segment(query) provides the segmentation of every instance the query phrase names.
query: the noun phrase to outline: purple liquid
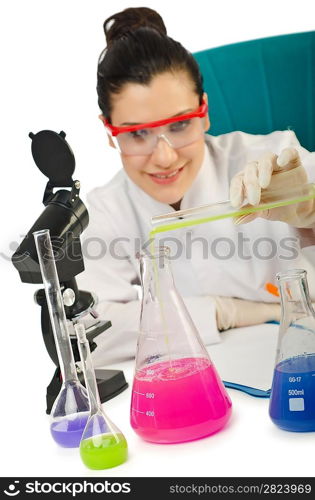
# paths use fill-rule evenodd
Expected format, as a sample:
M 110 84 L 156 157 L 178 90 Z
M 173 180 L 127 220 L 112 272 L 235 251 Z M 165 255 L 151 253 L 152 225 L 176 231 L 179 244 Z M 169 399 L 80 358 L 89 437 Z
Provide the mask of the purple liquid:
M 61 417 L 53 422 L 50 427 L 50 430 L 53 438 L 58 445 L 71 448 L 79 447 L 82 435 L 86 425 L 89 416 L 89 412 L 83 412 L 76 415 Z

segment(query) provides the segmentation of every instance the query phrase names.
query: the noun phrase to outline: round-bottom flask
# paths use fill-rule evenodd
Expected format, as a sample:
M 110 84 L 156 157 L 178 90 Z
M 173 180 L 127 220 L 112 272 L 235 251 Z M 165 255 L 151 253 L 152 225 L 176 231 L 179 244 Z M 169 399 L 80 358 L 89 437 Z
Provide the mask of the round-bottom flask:
M 90 405 L 90 414 L 80 442 L 80 455 L 83 462 L 88 468 L 93 469 L 100 470 L 117 466 L 121 464 L 127 460 L 128 452 L 127 441 L 122 433 L 106 415 L 102 408 L 98 390 L 88 342 L 86 338 L 84 326 L 78 322 L 75 327 L 78 340 L 78 344 Z
M 143 291 L 140 325 L 136 359 L 136 365 L 133 383 L 130 416 L 131 425 L 137 434 L 147 441 L 158 443 L 176 443 L 194 440 L 210 435 L 222 429 L 230 418 L 232 406 L 231 401 L 190 317 L 182 299 L 175 288 L 168 258 L 169 249 L 161 247 L 152 254 L 140 256 L 141 272 Z
M 34 233 L 34 237 L 39 260 L 50 318 L 52 328 L 63 382 L 62 386 L 51 410 L 51 423 L 50 428 L 51 434 L 56 443 L 64 447 L 78 447 L 88 418 L 90 409 L 87 391 L 79 381 L 76 370 L 64 308 L 49 230 L 42 230 Z
M 72 380 L 63 383 L 60 391 L 51 411 L 51 419 L 50 430 L 53 438 L 59 446 L 68 447 L 79 447 L 82 435 L 87 423 L 89 415 L 89 404 L 86 390 L 78 381 Z
M 87 423 L 80 445 L 80 455 L 83 462 L 88 468 L 93 469 L 100 470 L 117 466 L 125 462 L 127 458 L 128 451 L 127 442 L 123 434 L 114 425 L 100 409 L 96 414 L 91 415 Z

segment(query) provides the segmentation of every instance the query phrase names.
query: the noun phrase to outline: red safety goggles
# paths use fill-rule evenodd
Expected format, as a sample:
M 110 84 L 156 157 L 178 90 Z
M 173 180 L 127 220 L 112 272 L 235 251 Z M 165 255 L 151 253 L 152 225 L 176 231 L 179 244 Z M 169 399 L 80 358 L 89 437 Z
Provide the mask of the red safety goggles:
M 104 124 L 105 126 L 110 133 L 113 138 L 120 134 L 130 132 L 134 132 L 143 129 L 160 127 L 169 124 L 194 118 L 201 118 L 206 116 L 208 109 L 207 103 L 203 100 L 201 104 L 198 109 L 192 112 L 182 115 L 162 120 L 155 121 L 131 126 L 125 126 L 119 127 L 111 125 L 105 117 Z

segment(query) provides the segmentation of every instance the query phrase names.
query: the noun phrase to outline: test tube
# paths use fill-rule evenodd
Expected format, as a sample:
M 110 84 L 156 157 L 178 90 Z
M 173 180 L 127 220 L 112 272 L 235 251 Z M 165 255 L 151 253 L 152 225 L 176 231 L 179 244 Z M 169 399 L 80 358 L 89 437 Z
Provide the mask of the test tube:
M 263 201 L 257 205 L 251 205 L 247 204 L 237 208 L 231 206 L 230 200 L 228 200 L 212 204 L 204 205 L 183 210 L 174 211 L 166 214 L 152 217 L 151 220 L 152 229 L 150 235 L 182 228 L 233 217 L 236 218 L 260 211 L 296 204 L 314 199 L 315 197 L 315 183 L 309 183 L 301 186 L 296 186 L 289 189 L 283 190 L 283 188 L 275 190 L 269 190 L 263 194 Z

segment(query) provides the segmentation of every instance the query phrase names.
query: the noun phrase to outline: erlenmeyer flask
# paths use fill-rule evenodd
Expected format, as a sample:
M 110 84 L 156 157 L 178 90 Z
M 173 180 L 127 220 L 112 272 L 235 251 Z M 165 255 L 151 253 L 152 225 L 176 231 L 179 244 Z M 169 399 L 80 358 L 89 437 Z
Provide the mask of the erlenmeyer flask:
M 182 299 L 175 288 L 169 260 L 169 248 L 161 247 L 148 254 L 140 254 L 140 266 L 143 292 L 139 334 L 131 403 L 131 424 L 136 433 L 148 441 L 159 443 L 173 443 L 194 440 L 215 433 L 225 425 L 231 415 L 231 402 L 222 382 L 215 369 L 202 342 Z
M 310 300 L 306 275 L 306 271 L 301 269 L 295 269 L 287 272 L 276 274 L 280 289 L 282 313 L 280 326 L 275 368 L 274 373 L 270 400 L 269 413 L 272 420 L 276 425 L 285 430 L 298 432 L 315 431 L 315 314 Z
M 99 470 L 114 467 L 121 464 L 127 460 L 128 449 L 126 439 L 122 433 L 107 416 L 102 408 L 96 381 L 90 350 L 89 344 L 86 337 L 84 326 L 79 323 L 75 325 L 75 329 L 77 336 L 80 356 L 90 403 L 90 415 L 83 434 L 80 445 L 80 453 L 82 461 L 88 468 Z
M 68 329 L 54 256 L 50 237 L 49 230 L 41 230 L 33 233 L 39 260 L 50 318 L 56 346 L 62 378 L 62 386 L 51 410 L 51 424 L 50 428 L 52 436 L 57 443 L 64 447 L 78 447 L 89 415 L 89 403 L 86 389 L 83 386 L 79 381 L 75 365 Z

